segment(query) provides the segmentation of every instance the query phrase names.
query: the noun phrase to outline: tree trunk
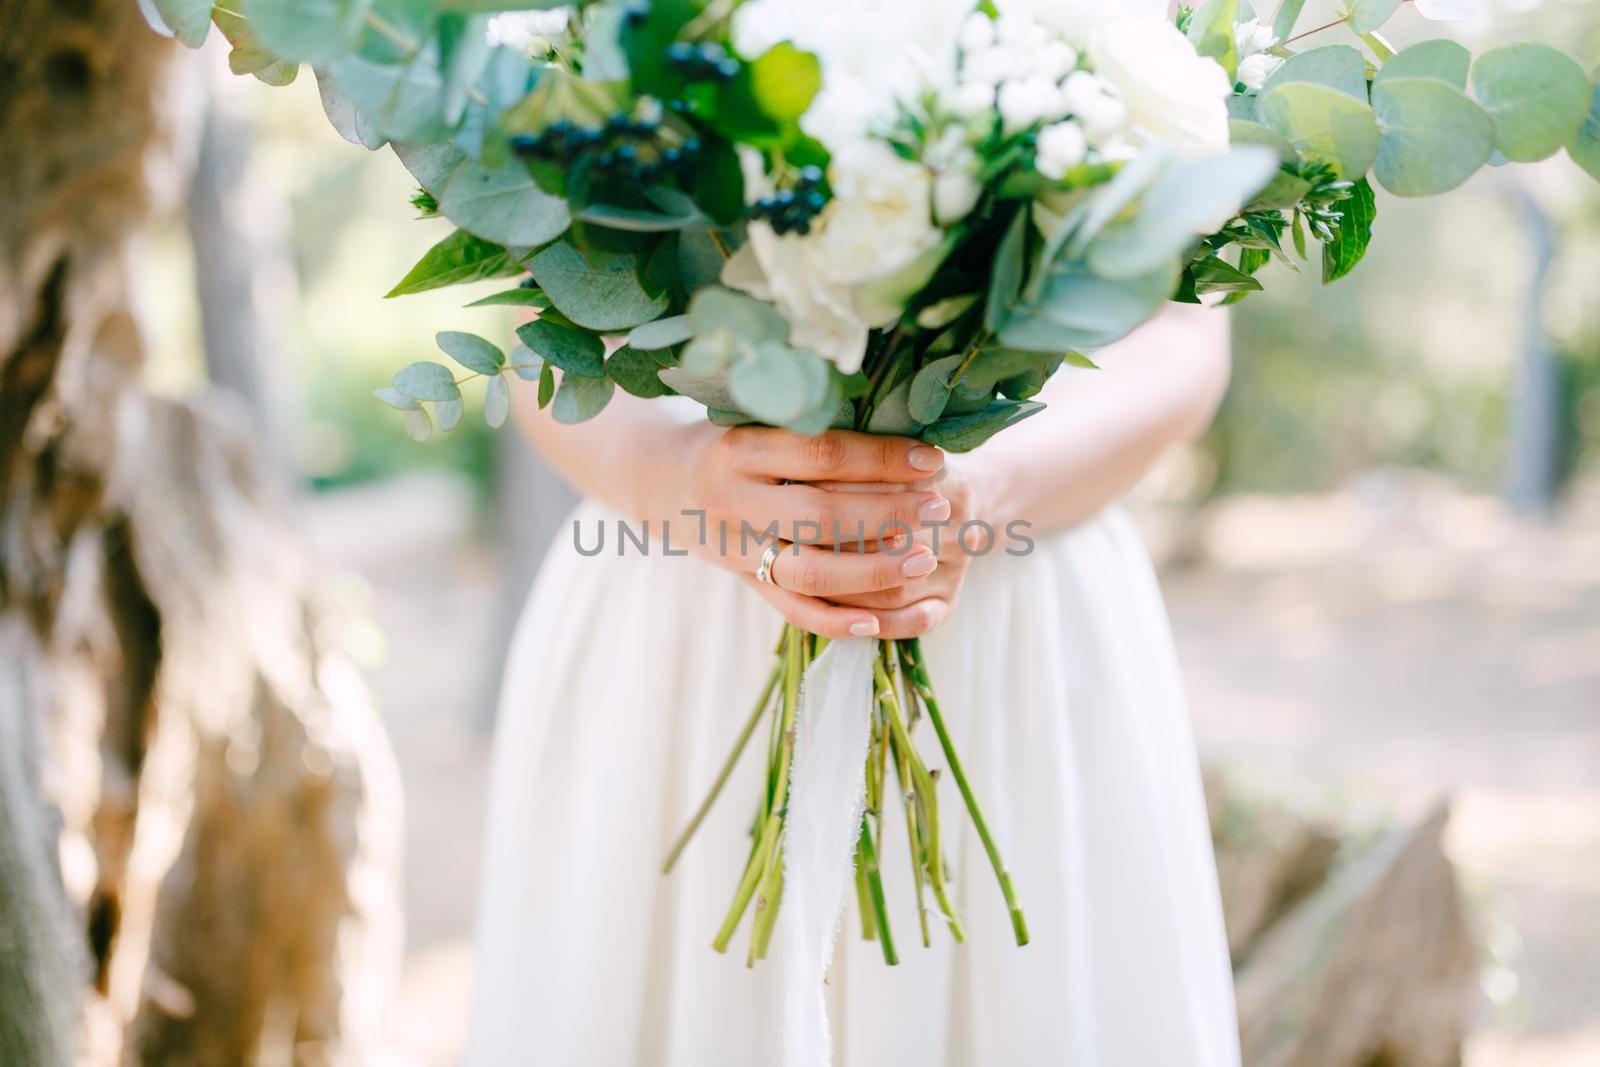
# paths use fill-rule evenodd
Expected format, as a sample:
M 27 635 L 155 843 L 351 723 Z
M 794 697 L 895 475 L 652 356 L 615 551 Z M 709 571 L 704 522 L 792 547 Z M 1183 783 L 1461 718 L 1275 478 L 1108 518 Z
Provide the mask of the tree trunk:
M 242 412 L 213 397 L 193 405 L 155 399 L 140 388 L 140 337 L 129 308 L 128 242 L 145 218 L 155 184 L 183 187 L 161 102 L 173 100 L 175 50 L 146 27 L 133 0 L 6 0 L 0 44 L 0 432 L 0 1063 L 47 1067 L 72 1064 L 364 1063 L 398 954 L 398 790 L 388 746 L 340 643 L 338 614 L 324 601 Z

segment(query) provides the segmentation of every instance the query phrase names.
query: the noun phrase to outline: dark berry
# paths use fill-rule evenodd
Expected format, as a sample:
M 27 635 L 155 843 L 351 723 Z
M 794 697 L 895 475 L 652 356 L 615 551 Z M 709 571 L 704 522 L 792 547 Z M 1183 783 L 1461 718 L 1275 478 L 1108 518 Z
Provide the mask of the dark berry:
M 616 155 L 612 152 L 608 151 L 599 155 L 596 160 L 596 165 L 603 170 L 610 170 L 616 165 Z
M 637 157 L 637 151 L 634 145 L 630 144 L 622 144 L 612 151 L 616 160 L 625 163 L 631 163 L 635 161 Z
M 529 157 L 539 155 L 543 146 L 540 136 L 529 134 L 521 134 L 511 137 L 510 142 L 511 149 L 519 155 Z
M 729 80 L 736 76 L 740 69 L 740 63 L 735 59 L 730 57 L 719 60 L 712 69 L 720 80 Z
M 827 202 L 827 198 L 821 192 L 811 191 L 804 194 L 802 202 L 810 214 L 815 214 L 823 210 Z
M 822 182 L 824 175 L 822 169 L 815 165 L 807 165 L 801 169 L 797 184 L 802 187 L 814 187 Z
M 681 147 L 682 154 L 686 157 L 693 157 L 698 155 L 702 146 L 700 140 L 696 137 L 690 137 L 684 141 Z
M 675 42 L 667 48 L 666 58 L 669 63 L 678 66 L 685 66 L 695 61 L 697 57 L 697 49 L 693 44 L 686 42 Z

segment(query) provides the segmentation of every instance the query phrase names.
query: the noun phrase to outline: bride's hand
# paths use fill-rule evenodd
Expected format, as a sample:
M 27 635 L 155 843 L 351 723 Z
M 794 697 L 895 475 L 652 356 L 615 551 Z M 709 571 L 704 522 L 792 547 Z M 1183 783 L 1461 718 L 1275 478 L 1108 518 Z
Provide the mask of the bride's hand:
M 950 503 L 934 481 L 945 464 L 941 450 L 904 438 L 835 431 L 811 437 L 765 427 L 740 427 L 719 433 L 698 450 L 690 464 L 686 495 L 692 508 L 703 509 L 706 535 L 698 553 L 744 577 L 793 624 L 830 638 L 878 635 L 892 618 L 899 634 L 923 611 L 910 601 L 893 611 L 876 612 L 846 601 L 874 594 L 898 605 L 895 591 L 924 581 L 939 565 L 929 543 L 929 523 L 950 518 Z M 758 583 L 754 577 L 767 543 L 753 536 L 773 526 L 785 544 L 772 563 L 770 583 Z M 880 551 L 876 539 L 909 529 L 917 532 L 910 550 Z M 852 491 L 831 491 L 811 483 L 830 483 Z
M 973 556 L 996 548 L 994 529 L 978 524 L 965 530 L 966 546 L 961 543 L 963 524 L 983 517 L 979 502 L 979 481 L 965 463 L 953 462 L 919 485 L 939 493 L 950 505 L 949 521 L 915 535 L 913 543 L 936 551 L 938 566 L 932 572 L 888 589 L 832 598 L 839 606 L 871 609 L 879 620 L 881 638 L 903 639 L 921 636 L 946 621 L 955 607 Z

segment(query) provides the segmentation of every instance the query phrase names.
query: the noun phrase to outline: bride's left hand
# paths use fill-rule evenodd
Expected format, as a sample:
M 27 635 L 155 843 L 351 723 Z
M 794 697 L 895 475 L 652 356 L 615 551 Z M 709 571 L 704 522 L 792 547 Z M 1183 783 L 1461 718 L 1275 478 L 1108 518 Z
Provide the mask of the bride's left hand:
M 871 610 L 879 617 L 881 639 L 905 639 L 922 636 L 947 620 L 955 608 L 973 556 L 999 546 L 992 530 L 977 525 L 967 530 L 968 544 L 965 549 L 958 539 L 964 524 L 982 518 L 978 480 L 973 475 L 970 456 L 947 455 L 945 466 L 935 476 L 914 486 L 918 489 L 935 489 L 950 502 L 951 513 L 948 522 L 917 532 L 912 541 L 931 547 L 939 563 L 930 574 L 885 591 L 829 598 L 840 605 Z M 902 547 L 892 550 L 903 553 L 910 549 Z M 854 488 L 840 485 L 839 490 Z

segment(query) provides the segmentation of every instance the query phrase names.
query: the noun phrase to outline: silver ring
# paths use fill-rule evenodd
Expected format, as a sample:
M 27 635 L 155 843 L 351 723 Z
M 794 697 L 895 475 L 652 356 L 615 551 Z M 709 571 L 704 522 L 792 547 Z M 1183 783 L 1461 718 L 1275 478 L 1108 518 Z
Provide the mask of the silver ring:
M 772 576 L 772 566 L 781 549 L 781 543 L 775 540 L 772 544 L 766 547 L 761 558 L 756 574 L 757 581 L 764 584 L 774 584 Z

